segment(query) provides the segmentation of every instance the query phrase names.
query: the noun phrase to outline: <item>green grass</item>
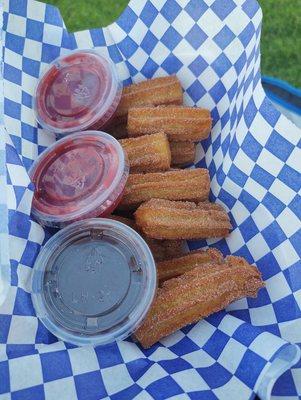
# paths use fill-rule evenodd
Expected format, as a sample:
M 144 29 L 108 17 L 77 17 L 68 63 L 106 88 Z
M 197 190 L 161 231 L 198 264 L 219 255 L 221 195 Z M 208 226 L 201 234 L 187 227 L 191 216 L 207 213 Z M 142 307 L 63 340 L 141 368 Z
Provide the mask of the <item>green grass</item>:
M 280 78 L 289 82 L 297 87 L 301 87 L 301 0 L 260 0 L 264 15 L 261 46 L 262 52 L 262 70 L 263 74 Z M 59 7 L 67 27 L 71 31 L 76 31 L 89 28 L 105 26 L 109 24 L 117 18 L 125 7 L 128 2 L 127 0 L 48 0 L 48 2 Z
M 268 75 L 280 78 L 289 82 L 294 86 L 301 87 L 301 0 L 261 0 L 260 2 L 263 12 L 263 28 L 261 40 L 262 64 L 262 73 Z
M 128 3 L 128 0 L 42 0 L 59 8 L 65 23 L 69 31 L 75 31 L 106 26 L 115 20 L 122 12 Z

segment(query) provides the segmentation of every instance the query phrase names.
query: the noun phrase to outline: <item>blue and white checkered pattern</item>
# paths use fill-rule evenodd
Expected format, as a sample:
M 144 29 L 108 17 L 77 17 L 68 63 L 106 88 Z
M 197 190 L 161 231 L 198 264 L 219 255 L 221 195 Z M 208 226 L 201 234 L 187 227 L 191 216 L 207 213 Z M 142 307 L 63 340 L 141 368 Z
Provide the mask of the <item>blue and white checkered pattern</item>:
M 2 69 L 0 72 L 0 188 L 4 188 L 0 190 L 0 267 L 0 304 L 6 298 L 9 286 L 9 277 L 10 273 L 8 245 L 8 223 L 7 202 L 5 186 L 6 188 L 6 162 L 5 141 L 6 133 L 3 120 L 3 86 Z M 3 9 L 2 4 L 0 4 L 0 26 L 2 26 L 2 21 Z M 2 65 L 2 51 L 0 57 Z M 2 47 L 2 41 L 1 43 L 1 49 Z
M 1 183 L 0 200 L 0 224 L 1 274 L 6 277 L 7 250 L 9 242 L 10 278 L 6 299 L 0 308 L 0 400 L 83 399 L 201 399 L 241 400 L 252 399 L 256 393 L 263 399 L 270 398 L 273 382 L 285 371 L 275 384 L 272 398 L 279 400 L 295 400 L 301 396 L 301 362 L 289 370 L 299 359 L 299 347 L 288 342 L 301 343 L 301 224 L 300 131 L 273 107 L 261 88 L 259 40 L 262 14 L 256 0 L 132 0 L 117 22 L 106 28 L 68 34 L 57 8 L 30 0 L 5 0 L 3 28 L 3 72 L 4 118 L 0 120 L 0 177 Z M 219 248 L 226 254 L 241 255 L 260 269 L 267 284 L 256 299 L 244 299 L 233 304 L 227 310 L 179 331 L 147 350 L 128 340 L 110 346 L 94 348 L 78 348 L 59 341 L 45 329 L 35 316 L 30 297 L 30 271 L 41 246 L 49 234 L 30 218 L 32 187 L 26 171 L 39 153 L 55 140 L 54 135 L 37 127 L 31 106 L 34 89 L 41 71 L 55 58 L 71 49 L 95 47 L 114 61 L 125 84 L 168 74 L 177 74 L 185 90 L 185 102 L 189 105 L 203 106 L 211 110 L 214 124 L 211 137 L 198 145 L 196 166 L 208 166 L 212 181 L 212 198 L 226 207 L 230 214 L 234 229 L 229 238 L 221 241 L 190 243 L 190 249 L 208 244 Z M 4 173 L 6 155 L 7 180 Z

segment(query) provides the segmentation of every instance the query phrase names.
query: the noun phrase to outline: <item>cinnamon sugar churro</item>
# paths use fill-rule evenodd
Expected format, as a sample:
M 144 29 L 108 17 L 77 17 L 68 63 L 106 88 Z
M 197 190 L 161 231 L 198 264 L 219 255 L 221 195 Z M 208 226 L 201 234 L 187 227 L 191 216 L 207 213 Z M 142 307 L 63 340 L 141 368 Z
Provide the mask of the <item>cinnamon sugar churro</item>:
M 123 90 L 121 100 L 118 106 L 115 117 L 106 131 L 118 139 L 122 139 L 127 137 L 127 118 L 129 109 L 133 107 L 142 106 L 174 105 L 183 105 L 183 91 L 180 82 L 176 76 L 169 76 L 165 77 L 160 77 L 144 81 L 124 87 Z
M 124 87 L 121 99 L 116 114 L 118 120 L 126 120 L 129 109 L 135 107 L 140 106 L 177 105 L 183 105 L 183 91 L 180 82 L 176 76 L 166 76 L 144 81 Z
M 228 235 L 231 228 L 229 217 L 221 205 L 209 203 L 201 203 L 197 205 L 191 202 L 172 201 L 159 199 L 152 199 L 147 202 L 142 204 L 136 211 L 134 215 L 137 225 L 146 236 L 157 239 L 195 239 L 224 237 Z
M 134 138 L 123 139 L 119 141 L 123 148 L 126 152 L 129 160 L 131 173 L 165 171 L 170 168 L 171 158 L 169 143 L 167 137 L 164 132 L 161 132 L 150 135 Z
M 154 133 L 161 129 L 166 133 L 170 141 L 178 141 L 176 142 L 187 141 L 196 142 L 207 138 L 211 130 L 212 122 L 209 110 L 198 108 L 175 106 L 164 107 L 148 107 L 130 108 L 128 115 L 128 122 L 127 129 L 129 137 L 135 137 Z
M 135 208 L 144 202 L 154 198 L 173 200 L 185 200 L 198 202 L 208 200 L 210 185 L 210 180 L 208 170 L 206 169 L 196 168 L 198 169 L 182 170 L 176 170 L 159 173 L 135 174 L 130 174 L 125 189 L 124 195 L 119 206 L 123 208 Z
M 157 262 L 168 260 L 175 257 L 180 257 L 188 253 L 188 249 L 185 240 L 158 240 L 145 237 L 140 231 L 136 224 L 134 220 L 124 217 L 115 215 L 111 215 L 110 218 L 116 220 L 125 224 L 138 232 L 146 242 L 150 248 L 154 258 Z
M 135 336 L 144 348 L 148 348 L 162 338 L 189 324 L 196 322 L 201 319 L 228 306 L 230 303 L 243 297 L 256 297 L 259 289 L 264 286 L 259 272 L 256 267 L 248 264 L 243 258 L 238 257 L 228 256 L 223 264 L 209 264 L 195 268 L 178 277 L 165 282 L 162 287 L 158 289 L 156 298 L 146 318 L 139 329 L 135 332 Z
M 216 249 L 211 248 L 206 250 L 199 250 L 193 251 L 183 256 L 171 259 L 157 263 L 157 273 L 158 281 L 161 283 L 169 279 L 174 278 L 183 274 L 197 267 L 210 263 L 220 264 L 224 262 L 221 252 Z
M 191 142 L 170 142 L 171 158 L 171 165 L 174 167 L 183 167 L 185 166 L 193 163 L 195 159 L 196 151 L 196 147 L 195 143 Z

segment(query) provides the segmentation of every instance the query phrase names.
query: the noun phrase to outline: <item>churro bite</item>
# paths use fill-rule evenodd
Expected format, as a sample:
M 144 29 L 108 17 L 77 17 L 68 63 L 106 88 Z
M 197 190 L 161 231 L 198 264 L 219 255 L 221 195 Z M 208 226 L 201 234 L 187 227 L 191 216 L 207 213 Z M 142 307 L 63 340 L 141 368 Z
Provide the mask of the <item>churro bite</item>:
M 165 282 L 162 287 L 158 289 L 156 298 L 146 318 L 140 328 L 135 332 L 135 336 L 144 348 L 148 348 L 164 337 L 187 325 L 195 322 L 227 307 L 230 303 L 243 297 L 256 297 L 259 289 L 264 286 L 261 276 L 257 268 L 248 264 L 243 258 L 238 257 L 228 256 L 224 263 L 211 263 L 198 266 L 176 278 L 171 279 Z
M 139 207 L 135 213 L 135 220 L 140 230 L 147 236 L 158 239 L 198 239 L 227 237 L 232 227 L 228 215 L 221 205 L 210 203 L 199 203 L 198 205 L 192 202 L 187 202 L 173 201 L 158 199 L 152 199 Z
M 134 107 L 141 106 L 175 105 L 183 105 L 183 91 L 180 83 L 177 77 L 174 74 L 173 76 L 161 77 L 144 81 L 124 87 L 122 94 L 121 100 L 116 113 L 116 116 L 119 121 L 126 121 L 129 110 Z
M 170 142 L 171 159 L 171 163 L 172 167 L 180 168 L 194 163 L 195 158 L 196 154 L 196 144 L 192 142 Z
M 212 121 L 210 111 L 206 109 L 180 106 L 172 106 L 168 107 L 161 106 L 157 107 L 138 107 L 129 109 L 128 118 L 127 130 L 130 137 L 140 136 L 154 133 L 161 129 L 166 133 L 170 141 L 185 142 L 196 142 L 208 138 L 210 132 L 212 127 Z
M 130 166 L 131 173 L 165 171 L 170 169 L 171 159 L 170 146 L 166 134 L 162 131 L 151 135 L 134 138 L 123 139 L 119 142 L 127 154 Z
M 192 251 L 185 255 L 167 260 L 156 263 L 157 269 L 157 273 L 158 281 L 162 284 L 163 282 L 181 275 L 197 267 L 205 265 L 212 263 L 220 264 L 224 262 L 223 256 L 219 250 L 212 248 L 205 250 L 198 250 Z
M 176 200 L 200 202 L 208 199 L 210 187 L 210 177 L 207 169 L 197 168 L 198 169 L 182 170 L 175 170 L 158 173 L 136 174 L 130 174 L 129 178 L 127 182 L 123 198 L 119 206 L 121 208 L 136 208 L 142 203 L 154 198 L 161 199 Z

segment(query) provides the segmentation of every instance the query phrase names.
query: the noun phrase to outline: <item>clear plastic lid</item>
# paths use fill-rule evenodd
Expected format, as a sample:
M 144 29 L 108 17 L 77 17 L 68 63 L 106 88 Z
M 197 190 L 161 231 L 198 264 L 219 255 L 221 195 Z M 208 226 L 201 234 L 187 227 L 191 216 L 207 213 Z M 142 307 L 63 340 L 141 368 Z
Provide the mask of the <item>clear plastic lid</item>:
M 133 333 L 141 323 L 153 301 L 156 289 L 156 268 L 150 249 L 138 233 L 122 223 L 108 219 L 99 218 L 76 222 L 55 234 L 46 244 L 41 251 L 34 265 L 32 277 L 32 300 L 37 315 L 48 330 L 64 341 L 78 345 L 100 345 L 123 339 Z
M 53 61 L 48 69 L 40 79 L 37 87 L 35 96 L 34 107 L 38 122 L 45 129 L 56 132 L 58 134 L 65 134 L 77 131 L 89 129 L 99 129 L 105 126 L 113 117 L 121 97 L 122 85 L 118 78 L 116 69 L 113 63 L 95 51 L 91 50 L 77 50 L 66 56 L 60 57 Z
M 56 142 L 41 154 L 32 166 L 29 172 L 30 177 L 35 186 L 35 190 L 32 205 L 32 215 L 42 225 L 60 228 L 72 222 L 86 218 L 109 215 L 117 206 L 121 199 L 128 176 L 129 168 L 125 154 L 121 146 L 115 138 L 103 132 L 93 131 L 85 131 L 68 136 Z

